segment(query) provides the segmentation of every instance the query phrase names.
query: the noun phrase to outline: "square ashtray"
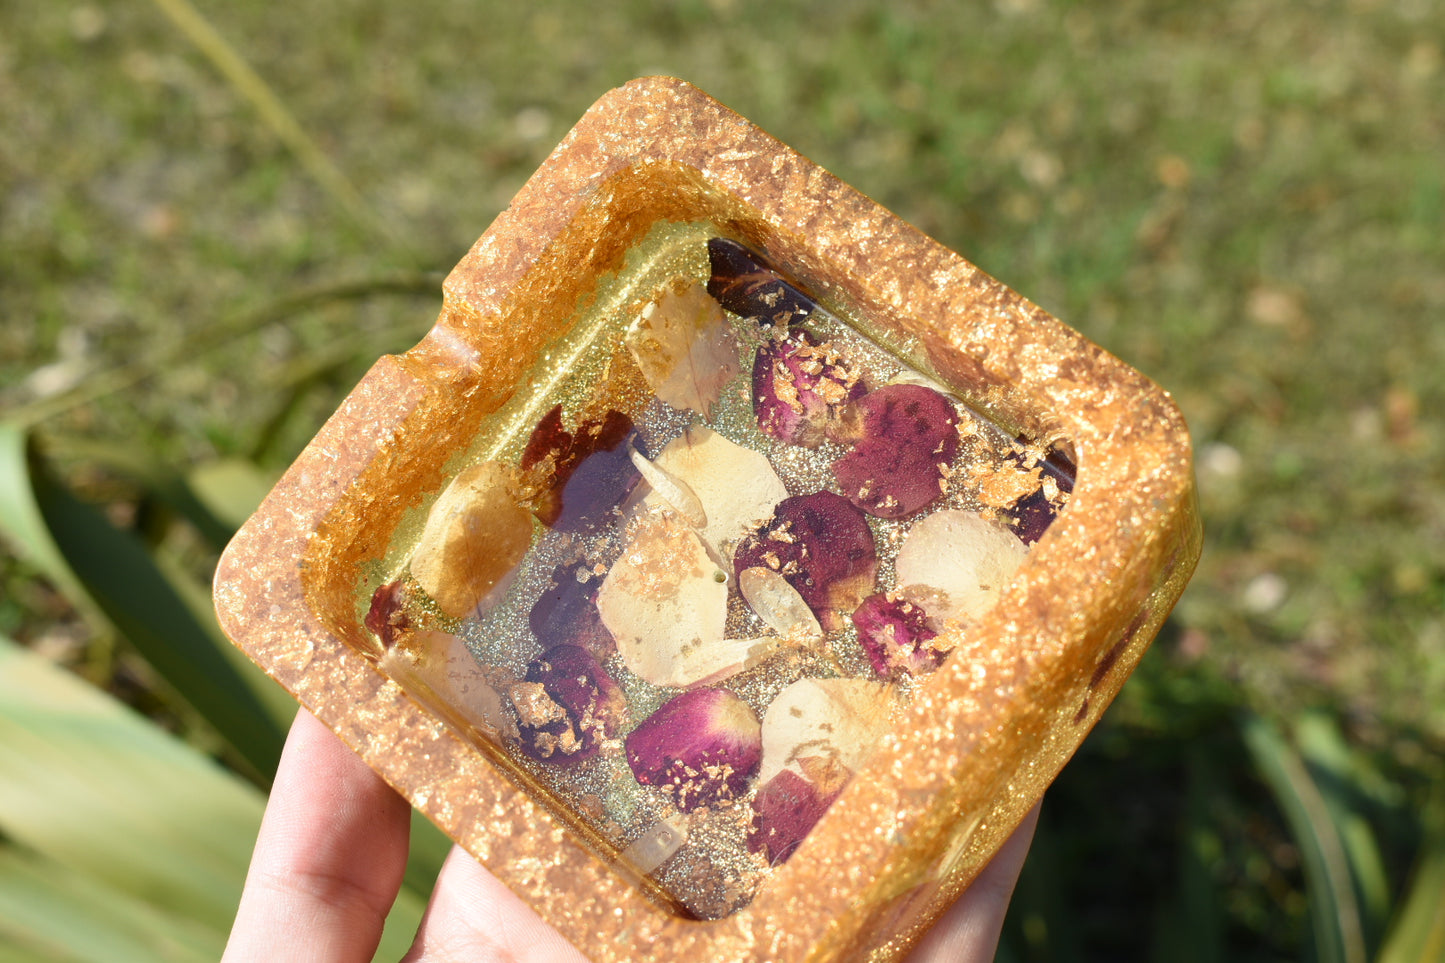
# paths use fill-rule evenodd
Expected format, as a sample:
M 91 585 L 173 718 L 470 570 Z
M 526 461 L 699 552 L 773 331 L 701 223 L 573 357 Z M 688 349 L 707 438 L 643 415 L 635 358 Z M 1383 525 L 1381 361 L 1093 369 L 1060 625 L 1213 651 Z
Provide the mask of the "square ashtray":
M 1039 797 L 1114 695 L 1180 594 L 1200 551 L 1188 436 L 1175 406 L 1155 384 L 694 88 L 673 79 L 645 79 L 611 92 L 589 111 L 447 279 L 441 318 L 415 349 L 377 362 L 230 545 L 217 576 L 216 604 L 230 637 L 414 804 L 594 959 L 820 960 L 889 958 L 902 952 L 974 876 Z

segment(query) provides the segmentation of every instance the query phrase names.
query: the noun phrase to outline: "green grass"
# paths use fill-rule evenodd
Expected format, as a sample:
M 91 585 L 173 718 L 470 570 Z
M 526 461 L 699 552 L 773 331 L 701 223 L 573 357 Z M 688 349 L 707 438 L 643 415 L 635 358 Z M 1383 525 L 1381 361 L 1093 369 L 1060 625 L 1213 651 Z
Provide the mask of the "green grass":
M 352 215 L 155 3 L 68 5 L 21 0 L 0 12 L 0 411 L 32 420 L 45 459 L 65 484 L 195 576 L 207 576 L 217 550 L 154 485 L 225 458 L 279 472 L 377 355 L 416 343 L 440 305 L 437 284 L 593 98 L 634 76 L 665 72 L 691 80 L 1152 376 L 1176 395 L 1195 437 L 1207 543 L 1199 570 L 1159 645 L 1056 789 L 1039 850 L 1058 873 L 1053 889 L 1027 877 L 1007 950 L 1017 958 L 1064 958 L 1058 920 L 1075 920 L 1080 958 L 1169 954 L 1171 932 L 1211 932 L 1195 944 L 1236 960 L 1317 956 L 1296 829 L 1244 747 L 1239 718 L 1271 719 L 1298 750 L 1295 724 L 1320 709 L 1395 790 L 1394 802 L 1368 807 L 1392 906 L 1406 893 L 1422 808 L 1445 744 L 1445 400 L 1445 167 L 1445 10 L 1429 3 L 1097 3 L 1006 0 L 990 5 L 749 2 L 471 4 L 446 0 L 200 4 L 200 9 L 356 190 L 380 231 Z M 127 643 L 113 643 L 31 559 L 0 553 L 0 628 L 214 749 Z

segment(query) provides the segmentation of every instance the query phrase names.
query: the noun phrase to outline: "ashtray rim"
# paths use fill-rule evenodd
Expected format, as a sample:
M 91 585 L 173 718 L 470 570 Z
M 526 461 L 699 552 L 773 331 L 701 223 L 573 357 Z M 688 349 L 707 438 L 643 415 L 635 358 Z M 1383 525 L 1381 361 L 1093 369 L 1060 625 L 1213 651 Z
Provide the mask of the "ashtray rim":
M 711 959 L 823 959 L 900 948 L 967 882 L 1033 803 L 1117 691 L 1177 598 L 1198 556 L 1200 539 L 1187 430 L 1166 392 L 965 261 L 696 89 L 672 78 L 644 78 L 612 91 L 594 105 L 447 277 L 442 315 L 427 337 L 406 355 L 379 359 L 229 546 L 216 573 L 216 605 L 227 634 L 391 783 L 569 937 L 600 959 L 627 959 L 634 940 L 661 957 L 703 952 Z M 890 737 L 868 771 L 886 776 L 849 789 L 754 903 L 719 921 L 693 921 L 672 914 L 568 833 L 561 820 L 383 676 L 317 610 L 305 580 L 316 578 L 316 533 L 361 480 L 416 441 L 400 428 L 436 392 L 477 392 L 489 353 L 536 348 L 544 333 L 502 329 L 530 275 L 586 209 L 615 184 L 682 171 L 741 212 L 734 230 L 819 297 L 921 340 L 926 357 L 973 387 L 973 401 L 1006 422 L 1071 442 L 1080 475 L 1069 509 L 1056 520 L 972 644 L 990 660 L 983 678 L 957 654 L 930 680 L 902 728 L 919 727 L 916 738 Z M 1033 748 L 1028 766 L 1016 756 L 1019 745 Z

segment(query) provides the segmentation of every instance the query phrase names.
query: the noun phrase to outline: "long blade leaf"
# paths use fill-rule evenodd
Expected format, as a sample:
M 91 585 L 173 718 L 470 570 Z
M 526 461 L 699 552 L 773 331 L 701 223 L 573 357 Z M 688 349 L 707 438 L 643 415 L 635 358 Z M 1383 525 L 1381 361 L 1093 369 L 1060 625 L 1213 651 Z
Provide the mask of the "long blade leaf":
M 245 762 L 260 774 L 274 771 L 284 737 L 286 714 L 280 713 L 277 700 L 257 694 L 273 684 L 257 671 L 232 659 L 208 606 L 194 609 L 136 537 L 113 527 L 97 509 L 79 500 L 25 457 L 23 441 L 14 428 L 4 428 L 0 443 L 0 491 L 7 491 L 7 508 L 0 519 L 21 551 L 26 552 L 78 602 L 98 608 L 178 694 L 201 713 Z
M 1388 934 L 1379 957 L 1379 963 L 1435 963 L 1445 958 L 1445 780 L 1437 779 L 1432 799 L 1424 814 L 1425 836 L 1408 893 L 1402 899 L 1398 915 Z
M 19 853 L 13 847 L 0 848 L 0 940 L 16 952 L 12 959 L 82 961 L 98 963 L 154 963 L 160 961 L 199 963 L 220 958 L 227 932 L 165 911 L 50 859 Z
M 1366 955 L 1360 908 L 1353 884 L 1346 847 L 1324 799 L 1300 757 L 1271 723 L 1255 716 L 1247 716 L 1241 724 L 1243 738 L 1258 771 L 1280 807 L 1300 849 L 1315 936 L 1317 958 L 1324 963 L 1365 963 Z
M 31 485 L 26 431 L 0 421 L 0 535 L 16 552 L 38 568 L 94 626 L 109 629 L 109 624 L 90 598 L 51 536 Z
M 85 683 L 8 641 L 0 641 L 0 833 L 55 861 L 141 899 L 218 928 L 227 928 L 233 915 L 264 805 L 260 793 L 204 756 Z

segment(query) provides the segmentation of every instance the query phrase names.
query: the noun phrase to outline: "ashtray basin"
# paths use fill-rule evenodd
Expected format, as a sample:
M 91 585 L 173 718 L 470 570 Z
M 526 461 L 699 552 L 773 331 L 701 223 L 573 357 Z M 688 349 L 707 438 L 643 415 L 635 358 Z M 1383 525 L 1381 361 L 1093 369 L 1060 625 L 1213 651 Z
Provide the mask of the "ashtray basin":
M 378 361 L 229 546 L 216 577 L 216 606 L 228 635 L 405 796 L 594 959 L 886 959 L 900 954 L 976 874 L 1039 797 L 1113 697 L 1183 590 L 1201 546 L 1187 430 L 1160 387 L 685 82 L 650 77 L 612 91 L 593 106 L 446 280 L 442 316 L 416 348 Z

